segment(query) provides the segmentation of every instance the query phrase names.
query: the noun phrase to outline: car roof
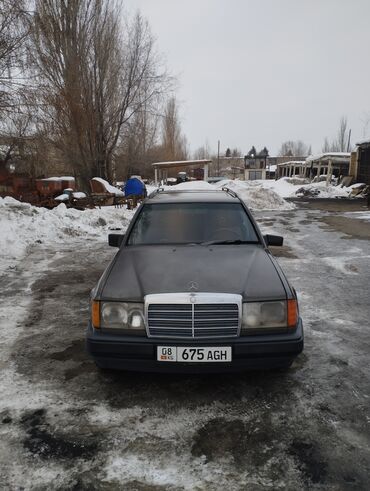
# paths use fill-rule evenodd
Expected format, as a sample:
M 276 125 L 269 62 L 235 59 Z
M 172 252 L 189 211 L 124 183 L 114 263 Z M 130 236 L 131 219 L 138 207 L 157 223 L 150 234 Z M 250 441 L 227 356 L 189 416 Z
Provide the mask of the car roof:
M 162 203 L 185 202 L 211 202 L 234 203 L 240 203 L 239 197 L 233 192 L 229 190 L 166 190 L 160 189 L 150 194 L 146 201 L 150 203 Z

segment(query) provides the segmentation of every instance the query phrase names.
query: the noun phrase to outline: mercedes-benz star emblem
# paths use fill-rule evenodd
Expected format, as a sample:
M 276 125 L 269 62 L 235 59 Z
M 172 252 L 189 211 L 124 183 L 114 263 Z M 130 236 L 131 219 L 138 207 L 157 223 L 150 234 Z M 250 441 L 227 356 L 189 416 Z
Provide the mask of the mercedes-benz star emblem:
M 188 287 L 189 291 L 195 291 L 199 289 L 199 287 L 198 283 L 194 281 L 190 281 L 188 284 Z

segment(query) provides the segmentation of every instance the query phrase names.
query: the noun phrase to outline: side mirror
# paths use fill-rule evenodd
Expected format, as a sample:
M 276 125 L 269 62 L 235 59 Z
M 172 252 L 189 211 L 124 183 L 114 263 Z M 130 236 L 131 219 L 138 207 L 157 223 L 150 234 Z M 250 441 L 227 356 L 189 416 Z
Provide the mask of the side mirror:
M 108 237 L 108 242 L 109 246 L 116 247 L 120 247 L 121 244 L 125 236 L 123 235 L 125 234 L 109 234 Z
M 265 241 L 267 246 L 282 246 L 283 244 L 283 237 L 274 235 L 265 235 L 264 238 Z

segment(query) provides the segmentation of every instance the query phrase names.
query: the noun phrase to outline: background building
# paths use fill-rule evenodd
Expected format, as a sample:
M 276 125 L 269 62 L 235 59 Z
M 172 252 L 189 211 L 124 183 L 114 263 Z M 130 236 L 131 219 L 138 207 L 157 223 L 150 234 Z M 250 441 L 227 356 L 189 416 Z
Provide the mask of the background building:
M 257 152 L 254 145 L 244 158 L 244 176 L 245 180 L 249 180 L 266 179 L 268 151 L 265 146 L 260 152 Z
M 351 165 L 350 174 L 353 175 L 356 181 L 370 185 L 370 138 L 356 144 L 357 148 L 355 152 L 351 155 Z M 352 157 L 354 153 L 354 158 Z

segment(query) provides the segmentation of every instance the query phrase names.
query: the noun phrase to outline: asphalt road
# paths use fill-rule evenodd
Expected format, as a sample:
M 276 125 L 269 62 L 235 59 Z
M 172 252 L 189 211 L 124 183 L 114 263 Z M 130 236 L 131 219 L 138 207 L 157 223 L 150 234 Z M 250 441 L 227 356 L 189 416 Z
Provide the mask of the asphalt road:
M 280 233 L 285 236 L 285 247 L 275 251 L 286 274 L 298 291 L 306 338 L 305 350 L 288 372 L 252 372 L 222 376 L 140 374 L 124 372 L 100 372 L 84 352 L 84 333 L 88 311 L 88 293 L 115 252 L 111 249 L 89 242 L 80 242 L 77 247 L 37 248 L 2 278 L 0 314 L 2 338 L 0 342 L 0 489 L 75 490 L 270 490 L 368 490 L 370 474 L 370 294 L 370 222 L 350 219 L 341 205 L 335 212 L 303 205 L 295 211 L 255 213 L 263 231 Z

